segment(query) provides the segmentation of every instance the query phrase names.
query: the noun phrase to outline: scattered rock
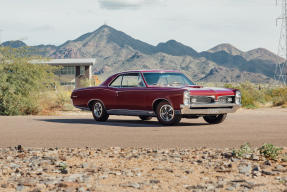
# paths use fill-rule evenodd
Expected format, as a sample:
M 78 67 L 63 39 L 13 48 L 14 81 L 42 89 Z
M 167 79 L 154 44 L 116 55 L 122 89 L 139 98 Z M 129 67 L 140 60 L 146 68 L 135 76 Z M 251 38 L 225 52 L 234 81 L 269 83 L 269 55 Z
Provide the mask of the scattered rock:
M 15 147 L 18 152 L 24 152 L 24 150 L 22 146 L 23 145 L 17 145 L 19 146 Z
M 262 170 L 262 174 L 265 175 L 274 175 L 276 174 L 271 171 L 268 171 Z
M 22 191 L 24 187 L 23 185 L 17 185 L 16 190 L 17 191 Z
M 271 160 L 268 160 L 264 162 L 264 165 L 271 166 L 272 165 L 270 161 Z
M 151 185 L 152 184 L 156 184 L 160 183 L 160 180 L 150 180 Z
M 287 185 L 286 169 L 287 165 L 281 161 L 272 161 L 264 159 L 260 154 L 250 154 L 249 159 L 239 158 L 233 157 L 230 149 L 211 149 L 207 148 L 189 149 L 161 149 L 139 148 L 104 148 L 100 149 L 86 148 L 51 148 L 31 149 L 18 146 L 9 148 L 0 148 L 0 191 L 20 191 L 27 192 L 54 191 L 76 191 L 80 192 L 97 191 L 184 191 L 186 190 L 198 192 L 209 191 L 263 191 L 267 188 L 270 191 L 283 191 Z M 184 186 L 181 182 L 187 182 Z M 268 180 L 262 179 L 268 177 Z
M 225 189 L 228 191 L 234 191 L 236 189 L 234 187 L 230 186 Z
M 133 188 L 138 189 L 140 188 L 140 184 L 136 183 L 126 183 L 118 185 L 121 187 L 129 187 Z
M 240 164 L 238 167 L 239 173 L 242 174 L 247 175 L 251 174 L 251 170 L 252 170 L 251 164 Z
M 275 171 L 283 172 L 287 169 L 281 165 L 278 165 L 275 167 L 276 168 L 272 170 Z
M 258 156 L 259 155 L 253 154 L 251 155 L 251 159 L 255 161 L 259 161 L 260 159 L 260 157 Z

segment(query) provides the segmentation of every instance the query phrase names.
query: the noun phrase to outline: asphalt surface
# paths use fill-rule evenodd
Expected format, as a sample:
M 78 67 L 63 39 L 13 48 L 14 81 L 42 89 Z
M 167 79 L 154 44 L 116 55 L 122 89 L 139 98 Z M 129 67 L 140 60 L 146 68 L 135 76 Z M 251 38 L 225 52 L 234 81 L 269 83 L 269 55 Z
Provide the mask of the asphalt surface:
M 177 126 L 166 127 L 159 124 L 155 117 L 150 121 L 142 121 L 135 117 L 111 116 L 107 122 L 95 122 L 90 113 L 80 113 L 66 114 L 59 116 L 26 116 L 6 117 L 0 116 L 0 147 L 4 147 L 15 146 L 20 144 L 27 147 L 109 147 L 113 146 L 132 147 L 162 147 L 166 148 L 197 147 L 212 147 L 216 148 L 237 147 L 247 142 L 254 146 L 259 146 L 265 143 L 270 143 L 280 146 L 287 146 L 287 109 L 276 108 L 271 109 L 246 110 L 241 110 L 233 114 L 229 114 L 227 118 L 222 124 L 214 125 L 208 125 L 202 118 L 198 119 L 182 119 L 181 124 Z

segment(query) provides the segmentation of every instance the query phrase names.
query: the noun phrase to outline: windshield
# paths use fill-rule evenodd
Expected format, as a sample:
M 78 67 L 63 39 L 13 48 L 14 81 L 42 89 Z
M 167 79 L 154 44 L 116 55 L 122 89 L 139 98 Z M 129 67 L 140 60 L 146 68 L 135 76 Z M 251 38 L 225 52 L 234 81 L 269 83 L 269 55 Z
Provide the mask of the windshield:
M 180 73 L 164 73 L 144 72 L 143 75 L 147 84 L 150 86 L 162 86 L 175 87 L 179 87 L 189 85 L 195 85 L 191 80 L 187 78 L 184 74 Z

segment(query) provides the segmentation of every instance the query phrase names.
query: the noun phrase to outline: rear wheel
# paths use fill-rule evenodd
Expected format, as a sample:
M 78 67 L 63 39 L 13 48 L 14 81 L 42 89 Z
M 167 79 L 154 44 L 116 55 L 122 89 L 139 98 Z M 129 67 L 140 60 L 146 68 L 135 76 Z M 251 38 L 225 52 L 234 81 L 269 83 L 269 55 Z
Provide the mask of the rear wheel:
M 157 118 L 160 123 L 164 125 L 172 125 L 176 124 L 180 122 L 181 118 L 180 116 L 175 114 L 175 112 L 173 108 L 168 102 L 164 101 L 163 101 L 159 103 L 156 109 Z
M 149 116 L 139 116 L 140 119 L 144 121 L 151 120 L 153 118 Z
M 92 106 L 92 112 L 93 116 L 96 121 L 106 121 L 109 117 L 109 115 L 108 115 L 106 110 L 103 104 L 99 101 L 95 101 Z
M 220 115 L 205 116 L 203 117 L 206 122 L 210 124 L 217 124 L 221 123 L 226 119 L 227 115 L 228 114 L 218 114 Z

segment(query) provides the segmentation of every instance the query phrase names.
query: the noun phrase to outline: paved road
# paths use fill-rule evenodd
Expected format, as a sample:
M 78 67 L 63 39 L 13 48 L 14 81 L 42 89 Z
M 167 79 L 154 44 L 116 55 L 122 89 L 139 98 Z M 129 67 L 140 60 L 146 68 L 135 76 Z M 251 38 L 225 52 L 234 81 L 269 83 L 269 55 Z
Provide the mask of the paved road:
M 131 117 L 111 116 L 109 121 L 105 122 L 97 122 L 93 120 L 90 114 L 86 113 L 74 114 L 58 116 L 28 116 L 6 117 L 0 117 L 0 147 L 15 146 L 19 144 L 29 147 L 81 147 L 85 146 L 94 147 L 99 147 L 120 146 L 127 147 L 131 146 L 148 147 L 196 147 L 200 146 L 215 147 L 233 147 L 238 146 L 246 142 L 250 143 L 254 146 L 258 146 L 264 143 L 270 143 L 282 146 L 287 146 L 287 109 L 262 109 L 258 110 L 241 110 L 234 114 L 230 114 L 227 119 L 223 124 L 215 125 L 207 125 L 202 118 L 194 120 L 190 119 L 183 119 L 179 126 L 166 127 L 162 126 L 154 119 L 146 122 L 141 121 L 136 117 Z

